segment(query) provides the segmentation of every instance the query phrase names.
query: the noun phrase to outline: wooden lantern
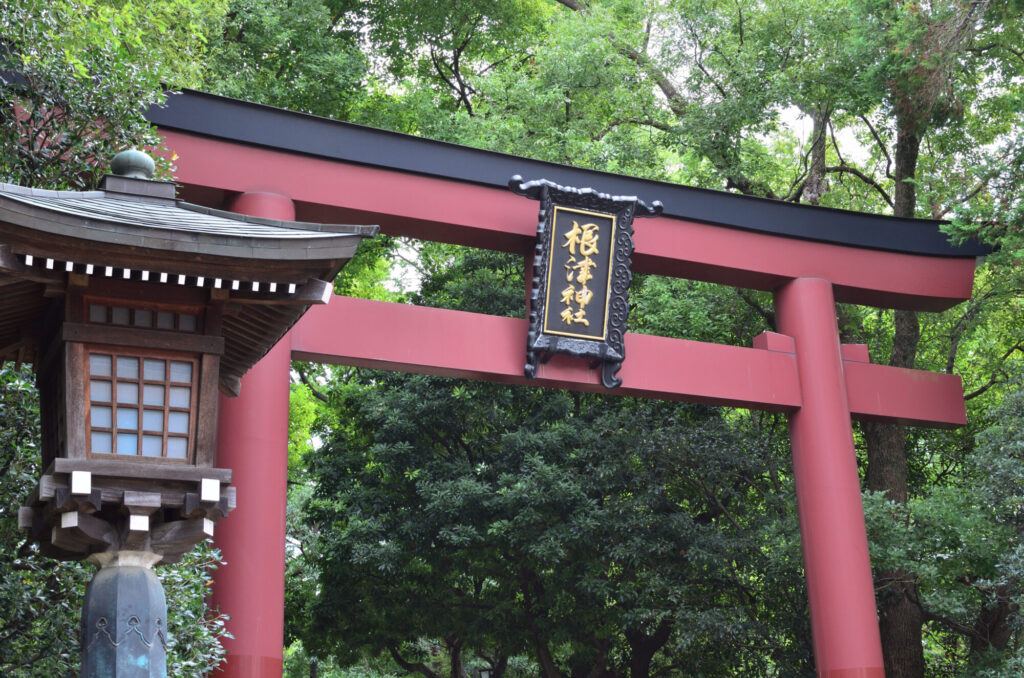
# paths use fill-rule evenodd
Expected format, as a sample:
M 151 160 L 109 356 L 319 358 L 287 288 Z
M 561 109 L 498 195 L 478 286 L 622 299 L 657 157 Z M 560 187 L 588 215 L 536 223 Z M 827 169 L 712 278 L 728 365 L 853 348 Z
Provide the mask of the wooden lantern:
M 236 506 L 230 469 L 214 468 L 218 393 L 237 394 L 241 376 L 274 345 L 312 303 L 326 303 L 332 290 L 329 282 L 352 255 L 361 239 L 376 232 L 376 227 L 281 222 L 208 209 L 175 200 L 173 184 L 132 176 L 108 176 L 101 192 L 56 192 L 0 184 L 0 359 L 33 363 L 41 396 L 42 472 L 39 485 L 19 511 L 20 524 L 46 555 L 62 560 L 120 551 L 149 551 L 163 562 L 175 562 L 197 542 L 213 534 L 214 525 Z

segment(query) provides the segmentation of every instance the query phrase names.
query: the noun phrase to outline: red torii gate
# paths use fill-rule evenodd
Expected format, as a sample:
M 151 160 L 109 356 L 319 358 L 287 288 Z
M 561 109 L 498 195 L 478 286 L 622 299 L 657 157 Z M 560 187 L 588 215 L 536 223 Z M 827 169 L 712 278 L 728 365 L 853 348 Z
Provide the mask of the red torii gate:
M 851 424 L 851 418 L 953 428 L 966 422 L 960 377 L 870 364 L 866 345 L 840 345 L 834 306 L 836 301 L 929 311 L 943 310 L 970 297 L 977 247 L 951 247 L 933 223 L 804 207 L 579 170 L 368 129 L 188 91 L 149 113 L 177 158 L 177 179 L 189 201 L 270 218 L 380 224 L 384 232 L 524 254 L 528 269 L 535 236 L 537 203 L 511 194 L 502 184 L 514 173 L 666 202 L 666 216 L 637 223 L 633 270 L 773 291 L 779 333 L 762 333 L 750 348 L 629 334 L 618 394 L 788 412 L 817 674 L 831 678 L 877 677 L 884 674 Z M 226 676 L 281 676 L 283 624 L 284 528 L 289 361 L 294 359 L 590 391 L 604 391 L 587 362 L 558 355 L 539 367 L 535 381 L 523 377 L 527 321 L 445 310 L 336 297 L 328 305 L 313 308 L 243 380 L 241 397 L 221 399 L 217 465 L 233 468 L 239 508 L 219 529 L 218 542 L 229 564 L 217 574 L 215 600 L 231 617 Z

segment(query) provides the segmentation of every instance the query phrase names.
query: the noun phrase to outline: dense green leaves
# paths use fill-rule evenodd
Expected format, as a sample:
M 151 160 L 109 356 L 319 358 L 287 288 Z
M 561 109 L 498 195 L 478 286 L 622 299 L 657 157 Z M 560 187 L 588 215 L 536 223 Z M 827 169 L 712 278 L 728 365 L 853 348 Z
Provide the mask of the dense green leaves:
M 127 147 L 158 143 L 143 115 L 148 104 L 163 101 L 163 84 L 196 85 L 201 77 L 206 33 L 220 21 L 221 3 L 195 0 L 142 0 L 135 2 L 88 0 L 16 0 L 0 4 L 0 180 L 44 188 L 94 189 L 114 154 Z M 0 551 L 0 674 L 15 677 L 76 675 L 78 664 L 79 620 L 85 586 L 95 569 L 84 563 L 62 563 L 43 558 L 17 529 L 17 506 L 27 499 L 40 478 L 38 397 L 28 371 L 16 371 L 10 363 L 0 366 L 0 538 L 4 546 Z M 168 669 L 171 675 L 196 676 L 206 675 L 224 654 L 217 639 L 224 634 L 222 620 L 211 614 L 204 601 L 219 555 L 206 544 L 186 556 L 180 564 L 158 571 L 169 601 Z
M 924 659 L 894 676 L 1020 675 L 1021 479 L 1017 442 L 1021 334 L 1022 30 L 1018 1 L 906 3 L 863 0 L 772 2 L 590 0 L 437 3 L 414 0 L 231 1 L 223 18 L 220 5 L 179 0 L 19 2 L 1 8 L 5 60 L 32 79 L 4 81 L 3 176 L 29 185 L 92 186 L 115 146 L 146 139 L 138 111 L 159 96 L 159 77 L 273 105 L 574 165 L 831 207 L 954 219 L 947 229 L 956 237 L 978 236 L 1000 247 L 979 275 L 974 301 L 929 317 L 847 306 L 837 308 L 843 341 L 868 343 L 873 360 L 963 374 L 972 424 L 961 432 L 889 431 L 887 455 L 880 455 L 879 428 L 856 428 L 880 608 L 909 615 L 919 628 L 895 643 Z M 812 671 L 784 418 L 377 373 L 297 366 L 304 386 L 294 389 L 290 463 L 288 630 L 295 670 L 314 660 L 324 673 L 359 659 L 363 676 L 380 671 L 459 675 L 484 666 L 507 675 L 802 675 Z M 525 297 L 521 258 L 385 239 L 364 244 L 335 287 L 341 293 L 522 317 Z M 739 345 L 775 324 L 768 295 L 720 288 L 700 282 L 639 276 L 633 285 L 631 328 L 642 332 Z M 12 599 L 31 611 L 31 595 L 11 588 Z M 395 271 L 407 272 L 403 284 L 387 282 Z M 59 46 L 33 54 L 31 44 Z
M 435 638 L 447 664 L 503 666 L 510 657 L 525 655 L 547 676 L 604 671 L 604 675 L 643 676 L 679 665 L 714 676 L 731 670 L 796 675 L 809 671 L 797 542 L 778 533 L 793 528 L 792 508 L 777 491 L 786 487 L 779 426 L 750 431 L 747 426 L 771 424 L 773 417 L 732 419 L 703 408 L 361 371 L 348 371 L 330 390 L 337 423 L 308 465 L 318 485 L 307 510 L 320 535 L 312 541 L 320 590 L 292 588 L 305 649 L 346 660 L 383 654 L 409 666 L 429 663 L 430 651 L 418 640 Z M 428 245 L 421 253 L 425 274 L 418 300 L 438 305 L 501 314 L 522 313 L 522 273 L 514 257 Z M 759 582 L 769 582 L 776 592 L 770 603 L 753 592 Z M 719 322 L 706 330 L 722 339 L 730 323 Z M 787 618 L 786 631 L 773 623 Z M 769 554 L 766 541 L 779 543 Z
M 230 0 L 222 32 L 209 43 L 213 58 L 203 87 L 209 91 L 327 117 L 345 117 L 352 101 L 358 98 L 369 61 L 359 50 L 356 31 L 341 22 L 352 3 L 345 1 L 301 0 L 285 3 L 268 0 Z
M 982 235 L 1002 245 L 970 304 L 928 318 L 855 307 L 838 308 L 843 340 L 868 343 L 874 361 L 963 373 L 973 426 L 960 432 L 889 431 L 883 456 L 877 428 L 856 429 L 862 466 L 875 490 L 865 497 L 882 611 L 909 602 L 918 609 L 919 635 L 885 642 L 924 647 L 929 676 L 1014 672 L 1016 609 L 986 584 L 1018 538 L 993 508 L 978 480 L 977 431 L 993 420 L 988 413 L 1012 391 L 1021 341 L 1019 315 L 1020 100 L 1019 7 L 1011 2 L 886 3 L 869 0 L 749 3 L 560 1 L 524 13 L 525 29 L 497 60 L 492 38 L 504 28 L 494 9 L 397 2 L 368 4 L 349 13 L 350 25 L 365 25 L 374 60 L 365 96 L 351 111 L 352 120 L 569 164 L 829 206 L 920 216 L 956 216 L 951 233 Z M 498 543 L 556 591 L 539 618 L 554 648 L 547 663 L 533 635 L 505 642 L 534 661 L 538 671 L 569 674 L 604 657 L 611 671 L 623 671 L 633 653 L 627 630 L 639 618 L 648 632 L 670 618 L 674 628 L 656 660 L 712 674 L 792 675 L 806 667 L 806 623 L 797 572 L 799 556 L 780 419 L 694 411 L 674 424 L 669 405 L 608 403 L 586 395 L 560 406 L 562 396 L 506 392 L 497 388 L 347 370 L 330 386 L 332 433 L 324 429 L 325 452 L 313 466 L 325 547 L 318 558 L 331 582 L 358 581 L 352 603 L 369 616 L 351 642 L 325 634 L 307 650 L 375 653 L 393 642 L 441 672 L 422 639 L 435 638 L 434 651 L 453 656 L 438 620 L 409 621 L 424 609 L 451 608 L 468 582 L 503 582 L 502 555 L 480 558 Z M 693 282 L 639 277 L 633 287 L 631 324 L 635 331 L 740 344 L 775 324 L 767 296 Z M 518 261 L 428 246 L 414 255 L 421 287 L 416 302 L 519 316 L 523 307 Z M 625 547 L 658 549 L 663 530 L 716 544 L 702 549 L 713 596 L 692 585 L 693 570 L 652 567 L 631 581 L 637 591 L 657 592 L 653 599 L 633 598 L 619 574 Z M 480 628 L 514 629 L 527 601 L 510 583 L 500 608 L 483 587 L 469 596 L 476 607 L 450 617 L 465 637 L 493 643 Z M 684 521 L 645 532 L 641 525 L 655 499 L 631 484 L 632 475 L 666 491 L 662 498 Z M 658 440 L 658 456 L 681 466 L 674 475 L 647 475 L 648 438 Z M 441 581 L 437 607 L 408 608 L 411 595 Z M 700 492 L 729 508 L 700 531 L 692 523 L 709 510 Z M 485 461 L 490 476 L 460 457 L 459 441 Z M 607 647 L 580 639 L 583 627 L 611 641 Z M 924 675 L 926 665 L 910 662 L 893 675 Z M 704 450 L 696 459 L 671 453 L 681 444 Z M 602 428 L 604 421 L 635 424 L 636 433 Z M 376 624 L 404 631 L 375 636 L 365 628 Z M 716 569 L 731 558 L 737 574 L 731 580 Z M 473 53 L 453 79 L 454 57 Z M 482 29 L 465 30 L 477 16 L 491 16 Z M 710 637 L 733 642 L 727 649 L 704 644 Z M 565 578 L 546 580 L 545 561 Z M 568 562 L 583 552 L 592 569 Z M 701 431 L 721 444 L 700 445 Z M 483 609 L 504 614 L 496 626 Z M 693 478 L 708 479 L 698 493 Z
M 117 151 L 136 146 L 156 146 L 160 143 L 143 116 L 148 105 L 164 101 L 163 85 L 196 85 L 202 72 L 206 32 L 220 20 L 220 3 L 194 0 L 148 0 L 141 2 L 104 2 L 100 0 L 14 0 L 0 5 L 0 181 L 45 188 L 94 189 Z
M 868 0 L 748 3 L 565 1 L 532 4 L 368 2 L 334 15 L 370 57 L 361 93 L 344 106 L 351 120 L 546 160 L 799 202 L 904 215 L 956 217 L 951 233 L 984 236 L 1001 245 L 970 303 L 931 318 L 845 306 L 838 309 L 843 340 L 868 343 L 874 361 L 963 373 L 973 426 L 960 432 L 889 431 L 883 456 L 877 428 L 855 430 L 871 492 L 865 497 L 882 611 L 911 601 L 921 633 L 895 642 L 924 647 L 928 675 L 1014 674 L 1016 608 L 987 584 L 1017 539 L 979 483 L 976 433 L 992 421 L 989 411 L 1016 389 L 1008 379 L 1019 370 L 1020 148 L 1020 7 L 1012 2 L 887 3 Z M 715 675 L 796 675 L 810 666 L 784 427 L 780 418 L 551 394 L 347 370 L 319 379 L 328 403 L 317 426 L 325 448 L 308 459 L 316 489 L 308 575 L 330 585 L 295 597 L 300 620 L 313 609 L 324 628 L 301 631 L 305 652 L 394 656 L 407 671 L 450 672 L 452 658 L 501 666 L 499 650 L 532 659 L 532 673 L 574 675 L 599 665 L 622 673 L 641 652 L 637 627 L 652 638 L 668 619 L 668 637 L 652 655 L 657 668 Z M 723 289 L 699 282 L 637 277 L 630 323 L 634 331 L 738 344 L 775 325 L 768 295 Z M 519 260 L 442 247 L 404 245 L 394 252 L 411 261 L 414 302 L 521 317 L 524 304 Z M 675 549 L 701 557 L 669 566 L 656 555 Z M 508 563 L 519 565 L 541 589 L 531 592 Z M 925 665 L 906 665 L 893 675 L 925 675 Z M 358 623 L 337 618 L 347 604 Z

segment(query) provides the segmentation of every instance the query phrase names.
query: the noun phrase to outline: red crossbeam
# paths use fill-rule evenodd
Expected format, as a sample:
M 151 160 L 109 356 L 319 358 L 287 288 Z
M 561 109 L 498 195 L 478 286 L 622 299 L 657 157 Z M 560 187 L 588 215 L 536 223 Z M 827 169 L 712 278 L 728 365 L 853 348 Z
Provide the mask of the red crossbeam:
M 536 236 L 537 204 L 506 190 L 385 169 L 366 167 L 195 136 L 171 130 L 161 130 L 168 148 L 178 154 L 176 175 L 186 198 L 206 204 L 223 199 L 223 192 L 240 192 L 264 189 L 290 196 L 296 203 L 297 219 L 327 223 L 377 223 L 385 233 L 521 253 L 532 252 Z M 663 217 L 637 221 L 633 270 L 770 291 L 790 279 L 819 276 L 833 282 L 836 300 L 884 307 L 941 311 L 970 297 L 975 261 L 971 258 L 943 258 L 862 249 Z
M 590 369 L 587 361 L 558 355 L 539 367 L 537 379 L 527 380 L 523 374 L 527 325 L 525 320 L 335 296 L 328 305 L 311 308 L 290 333 L 292 359 L 463 378 L 595 392 L 608 392 L 599 385 L 598 371 Z M 748 348 L 636 334 L 626 334 L 626 360 L 621 370 L 622 386 L 609 393 L 627 396 L 683 400 L 705 404 L 787 412 L 800 408 L 801 400 L 793 342 L 776 334 L 774 341 L 758 342 L 771 348 Z M 844 351 L 844 366 L 851 412 L 855 418 L 953 428 L 966 423 L 960 377 L 863 363 L 854 351 Z

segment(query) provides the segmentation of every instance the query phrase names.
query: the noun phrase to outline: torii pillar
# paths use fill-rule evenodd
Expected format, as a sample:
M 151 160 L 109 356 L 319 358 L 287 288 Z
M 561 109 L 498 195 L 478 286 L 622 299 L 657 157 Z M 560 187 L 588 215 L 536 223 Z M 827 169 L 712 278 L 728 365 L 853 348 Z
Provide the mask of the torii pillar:
M 807 584 L 815 659 L 819 678 L 884 678 L 883 659 L 859 480 L 832 285 L 823 278 L 797 278 L 775 291 L 775 307 L 779 331 L 794 339 L 803 406 L 788 416 L 801 538 Z
M 217 446 L 217 464 L 232 469 L 238 504 L 235 514 L 240 519 L 219 524 L 215 541 L 227 564 L 218 571 L 211 604 L 231 616 L 226 626 L 235 638 L 221 640 L 230 658 L 217 674 L 226 678 L 281 678 L 283 666 L 284 595 L 290 352 L 286 336 L 242 378 L 240 395 L 231 398 L 220 395 Z M 231 210 L 248 215 L 294 222 L 295 207 L 289 197 L 267 192 L 249 192 L 239 195 L 230 205 Z

